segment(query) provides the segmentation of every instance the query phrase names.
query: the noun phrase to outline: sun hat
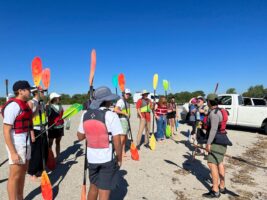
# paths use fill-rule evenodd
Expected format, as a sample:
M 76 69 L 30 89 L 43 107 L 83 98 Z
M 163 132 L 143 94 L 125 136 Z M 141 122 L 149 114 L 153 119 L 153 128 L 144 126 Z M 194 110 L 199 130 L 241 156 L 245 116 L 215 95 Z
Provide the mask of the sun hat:
M 56 93 L 57 92 L 52 92 L 49 97 L 50 101 L 54 99 L 54 98 L 58 98 L 62 96 Z
M 98 109 L 103 102 L 108 101 L 114 101 L 119 99 L 121 98 L 117 95 L 112 93 L 110 89 L 108 87 L 104 86 L 97 88 L 94 93 L 92 102 L 91 103 L 90 108 L 93 109 Z
M 125 94 L 131 94 L 131 90 L 127 88 L 126 90 L 125 88 Z
M 148 91 L 144 89 L 142 92 L 142 96 L 146 94 L 150 94 L 149 93 Z
M 197 99 L 201 99 L 204 103 L 205 102 L 205 98 L 202 96 L 198 96 Z
M 213 93 L 212 93 L 207 96 L 207 100 L 209 100 L 213 101 L 218 98 L 218 95 Z
M 195 97 L 191 99 L 190 102 L 192 104 L 196 104 L 197 103 L 197 99 Z

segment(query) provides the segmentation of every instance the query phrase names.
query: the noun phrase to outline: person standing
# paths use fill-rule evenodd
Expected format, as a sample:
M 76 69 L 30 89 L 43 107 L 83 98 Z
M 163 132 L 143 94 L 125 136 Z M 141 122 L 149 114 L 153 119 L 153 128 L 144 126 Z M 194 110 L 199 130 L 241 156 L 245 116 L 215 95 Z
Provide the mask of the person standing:
M 52 149 L 53 143 L 55 139 L 56 147 L 56 159 L 58 159 L 60 154 L 60 144 L 62 136 L 64 136 L 64 121 L 62 118 L 64 110 L 60 102 L 60 95 L 54 92 L 49 95 L 50 102 L 47 107 L 48 119 L 48 126 L 50 126 L 55 123 L 55 124 L 52 128 L 48 130 L 49 146 L 50 149 Z
M 131 98 L 131 93 L 130 89 L 125 89 L 125 91 L 122 96 L 122 98 L 117 101 L 114 111 L 117 113 L 120 119 L 123 130 L 123 134 L 121 136 L 122 152 L 122 156 L 125 157 L 126 157 L 125 147 L 127 138 L 127 134 L 129 133 L 129 124 L 128 124 L 130 116 L 130 104 L 128 103 L 130 96 Z
M 139 128 L 137 138 L 137 149 L 140 150 L 142 135 L 145 128 L 145 145 L 143 145 L 147 148 L 151 148 L 149 146 L 149 142 L 151 118 L 151 111 L 153 108 L 152 102 L 151 101 L 148 97 L 149 92 L 147 90 L 143 90 L 142 94 L 142 98 L 137 101 L 136 106 L 138 117 L 140 120 L 139 124 Z
M 175 101 L 175 99 L 173 96 L 167 106 L 168 108 L 168 110 L 167 119 L 170 125 L 171 129 L 171 134 L 173 135 L 177 134 L 175 132 L 174 133 L 176 120 L 178 118 L 177 113 L 178 115 L 177 108 Z
M 46 163 L 48 156 L 48 141 L 46 133 L 43 133 L 42 136 L 38 137 L 34 140 L 32 141 L 31 148 L 31 158 L 29 162 L 28 174 L 31 175 L 32 181 L 36 180 L 37 177 L 40 177 L 43 170 L 43 158 L 45 163 Z M 33 123 L 34 137 L 40 135 L 41 131 L 43 131 L 47 123 L 46 114 L 45 108 L 43 100 L 44 100 L 44 92 L 45 91 L 40 88 L 35 87 L 35 88 L 31 90 L 31 91 L 33 95 L 33 99 L 27 102 L 29 106 L 32 110 L 33 114 Z M 39 95 L 38 92 L 38 88 L 39 90 Z M 41 113 L 41 117 L 40 119 L 40 115 Z
M 107 87 L 100 87 L 95 90 L 94 99 L 90 105 L 89 109 L 83 113 L 77 133 L 77 136 L 80 141 L 86 139 L 87 141 L 87 157 L 89 173 L 90 187 L 87 199 L 94 200 L 100 199 L 103 200 L 108 200 L 110 195 L 111 191 L 115 189 L 119 180 L 119 169 L 122 163 L 122 155 L 121 140 L 120 136 L 123 132 L 121 124 L 118 115 L 110 110 L 108 108 L 112 105 L 112 101 L 119 100 L 119 96 L 111 93 L 111 90 Z M 114 157 L 114 150 L 116 155 Z
M 10 200 L 23 200 L 23 193 L 25 181 L 25 176 L 27 171 L 28 163 L 30 159 L 31 155 L 30 138 L 29 134 L 31 131 L 31 136 L 33 136 L 32 123 L 32 112 L 27 102 L 30 97 L 30 89 L 32 89 L 29 83 L 23 80 L 15 82 L 13 86 L 13 90 L 16 97 L 11 99 L 2 107 L 3 123 L 3 130 L 5 142 L 9 160 L 9 174 L 7 186 L 8 195 Z M 34 140 L 34 137 L 31 139 Z
M 211 172 L 212 180 L 213 185 L 211 190 L 207 193 L 203 194 L 203 197 L 212 198 L 219 198 L 221 193 L 225 194 L 225 168 L 223 162 L 225 153 L 227 149 L 227 145 L 232 145 L 228 143 L 228 141 L 231 143 L 225 134 L 227 133 L 225 129 L 226 127 L 227 120 L 223 113 L 228 112 L 218 108 L 218 102 L 219 102 L 217 94 L 209 94 L 207 97 L 208 105 L 211 111 L 208 116 L 208 120 L 207 124 L 208 124 L 207 132 L 209 136 L 206 146 L 206 151 L 208 152 L 208 156 L 207 160 L 209 168 Z
M 192 142 L 194 143 L 196 140 L 196 118 L 197 108 L 196 103 L 197 105 L 197 100 L 198 99 L 194 98 L 190 101 L 189 111 L 190 115 L 189 120 L 189 125 L 193 126 L 192 127 L 191 135 L 192 141 L 189 142 L 193 143 Z
M 166 115 L 167 117 L 167 100 L 165 96 L 160 96 L 159 101 L 155 106 L 155 117 L 157 121 L 157 130 L 156 139 L 157 141 L 161 141 L 165 139 L 166 128 L 167 120 Z

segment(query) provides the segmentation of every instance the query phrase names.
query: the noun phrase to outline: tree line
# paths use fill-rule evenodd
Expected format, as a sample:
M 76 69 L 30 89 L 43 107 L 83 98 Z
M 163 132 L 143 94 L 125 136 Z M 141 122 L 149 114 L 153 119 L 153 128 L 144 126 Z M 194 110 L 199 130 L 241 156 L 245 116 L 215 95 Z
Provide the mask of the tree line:
M 182 104 L 189 101 L 190 99 L 194 97 L 201 96 L 205 97 L 207 95 L 201 90 L 200 90 L 192 92 L 184 91 L 176 93 L 170 93 L 166 96 L 169 101 L 173 96 L 178 104 Z M 88 100 L 89 96 L 88 94 L 75 94 L 71 96 L 72 95 L 66 94 L 62 94 L 61 97 L 61 101 L 63 105 L 67 105 L 75 103 L 80 103 L 82 104 Z M 267 97 L 267 88 L 266 88 L 262 85 L 255 85 L 257 86 L 253 86 L 249 87 L 247 91 L 242 94 L 245 97 L 251 97 L 260 98 Z M 228 94 L 235 94 L 237 93 L 235 88 L 230 88 L 225 92 Z M 3 105 L 6 100 L 6 98 L 1 96 L 0 101 L 0 105 Z M 133 103 L 133 98 L 131 98 L 129 103 Z

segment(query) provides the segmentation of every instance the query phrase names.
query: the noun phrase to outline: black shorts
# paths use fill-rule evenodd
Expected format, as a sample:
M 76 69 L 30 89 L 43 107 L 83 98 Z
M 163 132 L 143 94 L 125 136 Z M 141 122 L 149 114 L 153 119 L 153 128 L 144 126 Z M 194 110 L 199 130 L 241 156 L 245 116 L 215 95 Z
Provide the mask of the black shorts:
M 58 138 L 64 136 L 64 128 L 55 129 L 51 128 L 53 129 L 48 130 L 48 138 Z
M 112 161 L 100 164 L 93 164 L 89 163 L 88 165 L 89 173 L 89 177 L 90 183 L 91 183 L 97 186 L 98 189 L 107 190 L 114 190 L 118 184 L 119 180 L 119 167 L 114 159 Z
M 176 112 L 174 110 L 173 112 L 167 113 L 167 119 L 177 118 L 176 117 Z

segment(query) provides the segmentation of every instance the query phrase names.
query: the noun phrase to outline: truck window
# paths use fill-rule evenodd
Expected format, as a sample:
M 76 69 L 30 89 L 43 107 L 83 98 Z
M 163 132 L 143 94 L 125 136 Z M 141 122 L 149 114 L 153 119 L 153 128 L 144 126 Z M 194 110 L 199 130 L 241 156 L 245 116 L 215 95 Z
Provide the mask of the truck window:
M 251 106 L 252 105 L 251 98 L 244 98 L 244 105 L 247 106 Z M 243 105 L 241 104 L 240 104 L 238 105 Z
M 254 103 L 255 106 L 266 106 L 266 101 L 263 99 L 252 99 Z
M 219 99 L 219 105 L 232 105 L 232 97 L 230 96 L 221 96 L 217 99 Z

